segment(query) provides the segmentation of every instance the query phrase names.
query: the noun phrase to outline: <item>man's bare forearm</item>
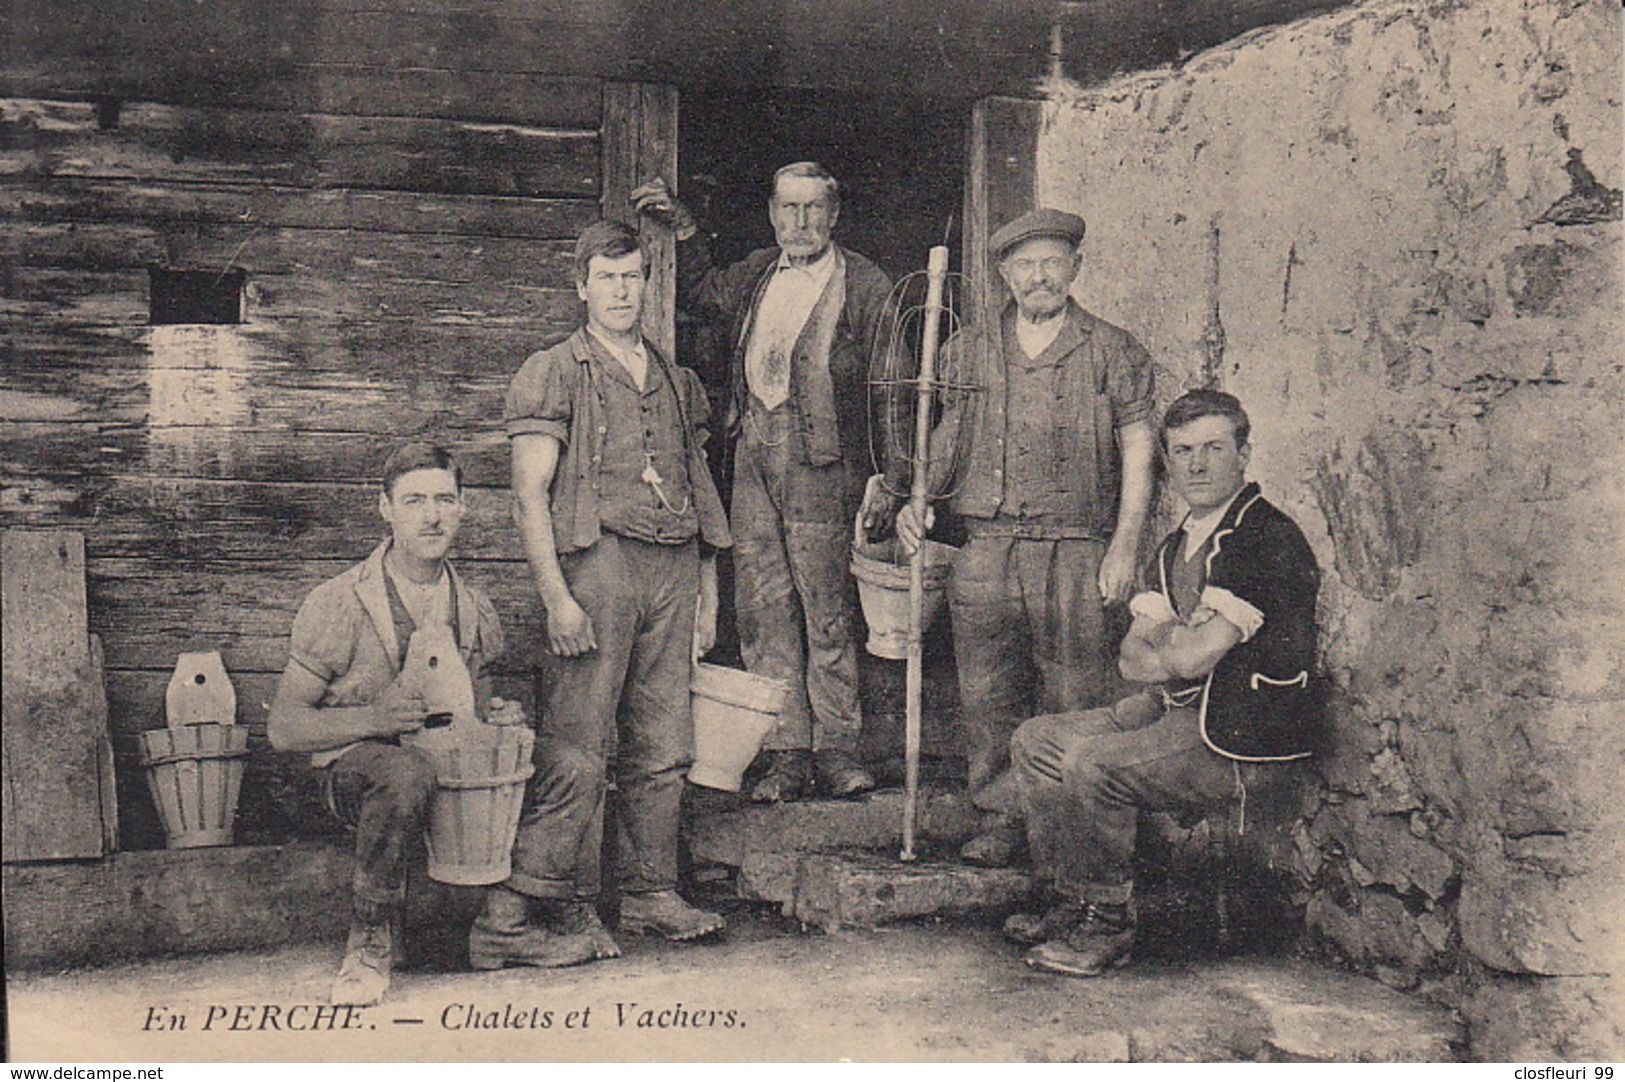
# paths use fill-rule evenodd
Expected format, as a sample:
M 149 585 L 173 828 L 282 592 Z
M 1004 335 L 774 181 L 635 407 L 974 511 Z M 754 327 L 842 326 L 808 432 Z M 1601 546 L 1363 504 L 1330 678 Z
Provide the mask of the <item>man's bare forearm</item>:
M 571 596 L 558 559 L 550 505 L 545 495 L 538 497 L 533 494 L 516 496 L 516 518 L 533 579 L 544 606 L 554 608 Z
M 1122 460 L 1122 482 L 1114 538 L 1131 550 L 1138 548 L 1148 516 L 1153 486 L 1154 441 L 1148 423 L 1142 421 L 1126 426 L 1119 432 Z

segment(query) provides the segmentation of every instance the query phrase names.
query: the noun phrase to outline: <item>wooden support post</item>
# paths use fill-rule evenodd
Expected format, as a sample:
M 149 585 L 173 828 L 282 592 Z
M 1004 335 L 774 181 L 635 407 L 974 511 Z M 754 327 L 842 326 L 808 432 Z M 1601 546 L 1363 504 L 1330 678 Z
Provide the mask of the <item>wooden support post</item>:
M 1037 205 L 1037 144 L 1043 109 L 1041 102 L 995 97 L 979 100 L 972 109 L 967 159 L 962 264 L 972 290 L 968 311 L 975 313 L 973 319 L 987 327 L 1005 302 L 1004 291 L 995 274 L 987 243 L 992 234 L 1009 221 Z
M 675 239 L 669 229 L 640 218 L 631 207 L 630 191 L 659 175 L 677 192 L 677 125 L 678 93 L 675 87 L 643 83 L 606 82 L 603 90 L 601 210 L 605 218 L 625 221 L 637 227 L 649 258 L 648 279 L 644 297 L 643 327 L 645 336 L 670 359 L 675 359 Z

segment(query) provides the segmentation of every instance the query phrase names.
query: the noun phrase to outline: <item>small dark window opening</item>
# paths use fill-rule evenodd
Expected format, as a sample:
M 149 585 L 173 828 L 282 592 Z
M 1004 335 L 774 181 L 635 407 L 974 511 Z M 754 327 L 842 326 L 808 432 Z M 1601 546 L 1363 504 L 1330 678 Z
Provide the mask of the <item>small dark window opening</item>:
M 247 276 L 245 271 L 178 271 L 149 267 L 150 302 L 150 323 L 154 325 L 179 324 L 240 324 L 242 320 L 242 298 Z
M 119 127 L 122 104 L 118 98 L 104 96 L 96 99 L 95 104 L 95 110 L 98 129 L 104 131 L 115 130 Z

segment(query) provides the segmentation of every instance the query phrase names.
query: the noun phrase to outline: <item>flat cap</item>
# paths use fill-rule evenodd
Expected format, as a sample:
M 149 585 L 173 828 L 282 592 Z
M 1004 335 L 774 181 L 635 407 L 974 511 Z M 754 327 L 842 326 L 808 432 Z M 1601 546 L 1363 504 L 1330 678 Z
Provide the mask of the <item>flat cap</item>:
M 1083 219 L 1073 214 L 1051 208 L 1037 208 L 1019 216 L 996 231 L 990 241 L 990 250 L 995 258 L 1002 258 L 1006 251 L 1020 242 L 1037 237 L 1054 237 L 1067 240 L 1075 246 L 1084 238 L 1086 225 Z

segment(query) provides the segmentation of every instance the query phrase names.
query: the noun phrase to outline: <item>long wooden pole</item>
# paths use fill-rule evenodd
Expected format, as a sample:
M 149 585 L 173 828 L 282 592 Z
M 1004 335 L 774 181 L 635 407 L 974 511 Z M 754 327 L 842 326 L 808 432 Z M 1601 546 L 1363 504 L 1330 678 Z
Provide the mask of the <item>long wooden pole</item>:
M 910 502 L 916 522 L 923 523 L 929 499 L 931 414 L 935 390 L 935 374 L 940 332 L 942 297 L 950 252 L 944 245 L 930 249 L 927 272 L 927 289 L 917 391 L 912 480 Z M 915 860 L 914 846 L 917 812 L 922 720 L 923 667 L 924 540 L 910 557 L 910 599 L 906 662 L 905 783 L 902 861 Z

